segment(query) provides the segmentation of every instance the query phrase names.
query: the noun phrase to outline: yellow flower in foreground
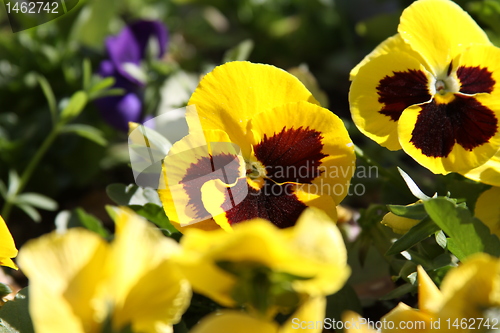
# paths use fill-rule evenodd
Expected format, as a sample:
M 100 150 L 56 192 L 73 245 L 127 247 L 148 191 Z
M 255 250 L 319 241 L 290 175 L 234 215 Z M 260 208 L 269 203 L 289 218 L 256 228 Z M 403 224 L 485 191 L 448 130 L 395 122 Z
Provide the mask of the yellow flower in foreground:
M 177 323 L 189 303 L 191 293 L 189 285 L 169 259 L 172 254 L 178 250 L 178 245 L 172 240 L 167 238 L 141 218 L 126 210 L 120 210 L 117 215 L 115 240 L 109 244 L 95 233 L 79 228 L 70 229 L 64 234 L 52 233 L 31 241 L 24 246 L 20 252 L 18 260 L 30 283 L 30 313 L 37 333 L 100 333 L 106 321 L 110 319 L 113 330 L 117 332 L 131 324 L 132 332 L 145 333 L 172 333 L 172 324 Z
M 274 66 L 241 62 L 230 62 L 216 68 L 204 77 L 189 100 L 187 118 L 190 134 L 173 145 L 164 161 L 159 193 L 166 212 L 173 224 L 181 230 L 188 225 L 205 230 L 222 228 L 229 231 L 234 224 L 256 218 L 262 218 L 270 221 L 281 228 L 292 226 L 307 206 L 320 207 L 334 219 L 336 215 L 335 207 L 347 195 L 350 180 L 355 170 L 354 147 L 341 120 L 328 110 L 320 107 L 312 95 L 296 77 Z
M 419 163 L 433 172 L 444 174 L 454 171 L 465 173 L 485 163 L 496 153 L 500 144 L 500 134 L 498 120 L 500 116 L 500 49 L 492 45 L 483 30 L 456 4 L 449 0 L 419 0 L 410 5 L 402 14 L 397 34 L 383 42 L 358 65 L 351 72 L 352 83 L 349 98 L 353 119 L 360 131 L 378 143 L 391 150 L 402 149 Z
M 0 215 L 0 265 L 9 267 L 17 269 L 16 264 L 10 259 L 16 257 L 18 250 L 16 249 L 14 241 L 10 232 L 6 225 L 6 223 Z
M 491 233 L 496 234 L 500 239 L 500 206 L 498 205 L 500 196 L 500 187 L 492 187 L 484 192 L 479 196 L 475 206 L 475 216 L 481 220 L 485 224 L 489 227 Z
M 212 314 L 202 319 L 199 324 L 192 329 L 189 333 L 290 333 L 300 331 L 300 332 L 319 333 L 323 332 L 321 324 L 325 318 L 326 299 L 323 297 L 316 297 L 308 300 L 293 313 L 286 322 L 281 325 L 275 322 L 252 316 L 243 312 L 232 310 L 223 310 L 217 313 Z
M 256 219 L 234 226 L 234 233 L 227 233 L 223 230 L 207 231 L 196 229 L 189 229 L 181 240 L 183 252 L 176 258 L 183 272 L 192 284 L 194 290 L 209 297 L 222 305 L 231 307 L 240 304 L 253 306 L 258 311 L 265 312 L 275 306 L 280 306 L 280 296 L 287 295 L 292 299 L 298 297 L 297 305 L 304 294 L 314 297 L 327 295 L 338 291 L 345 283 L 350 273 L 345 246 L 341 234 L 336 225 L 324 212 L 314 208 L 307 208 L 299 218 L 295 226 L 287 229 L 279 229 L 268 221 L 260 219 Z M 270 292 L 279 286 L 284 287 L 282 294 L 275 295 Z M 285 306 L 294 305 L 286 302 Z
M 381 332 L 399 332 L 403 331 L 414 332 L 485 332 L 490 330 L 494 331 L 498 330 L 500 324 L 496 316 L 500 307 L 500 260 L 483 253 L 479 253 L 470 257 L 459 266 L 450 270 L 445 277 L 441 285 L 440 291 L 421 267 L 418 268 L 419 298 L 419 309 L 414 309 L 405 304 L 401 303 L 394 309 L 382 318 L 380 324 Z M 351 333 L 363 331 L 353 329 L 346 331 Z M 365 332 L 370 332 L 367 327 Z

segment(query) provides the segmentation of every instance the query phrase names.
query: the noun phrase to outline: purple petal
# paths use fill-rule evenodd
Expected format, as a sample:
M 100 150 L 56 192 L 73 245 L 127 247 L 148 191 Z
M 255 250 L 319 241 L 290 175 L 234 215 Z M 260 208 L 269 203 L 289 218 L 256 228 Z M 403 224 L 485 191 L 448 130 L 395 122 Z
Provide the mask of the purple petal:
M 167 42 L 167 31 L 165 27 L 161 22 L 155 21 L 138 21 L 126 27 L 116 36 L 111 36 L 106 39 L 106 47 L 111 61 L 118 72 L 125 78 L 138 85 L 143 85 L 143 83 L 132 76 L 122 67 L 126 63 L 131 63 L 139 66 L 141 61 L 145 56 L 147 46 L 150 38 L 156 39 L 159 47 L 159 52 L 158 56 L 160 57 L 164 54 Z
M 112 96 L 101 98 L 94 102 L 100 111 L 103 118 L 107 122 L 112 126 L 122 131 L 128 132 L 128 122 L 140 122 L 142 115 L 142 103 L 139 97 L 134 93 L 128 93 L 122 96 Z
M 137 21 L 130 25 L 130 29 L 134 35 L 139 47 L 141 60 L 145 57 L 145 54 L 150 38 L 154 38 L 158 43 L 159 48 L 159 52 L 158 57 L 162 57 L 165 52 L 168 37 L 166 28 L 164 24 L 158 21 Z

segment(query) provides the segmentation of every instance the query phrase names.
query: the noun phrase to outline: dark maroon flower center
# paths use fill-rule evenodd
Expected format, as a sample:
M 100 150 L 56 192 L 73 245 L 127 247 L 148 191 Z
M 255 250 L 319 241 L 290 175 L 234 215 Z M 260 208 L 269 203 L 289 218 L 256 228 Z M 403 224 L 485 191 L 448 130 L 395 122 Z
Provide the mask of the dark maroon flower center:
M 410 70 L 403 72 L 396 72 L 391 76 L 386 76 L 382 79 L 377 87 L 377 91 L 379 95 L 378 101 L 384 105 L 382 109 L 378 111 L 384 115 L 390 117 L 392 121 L 398 121 L 403 111 L 408 107 L 412 105 L 419 104 L 429 101 L 432 97 L 429 92 L 427 85 L 428 85 L 428 80 L 425 74 L 419 70 Z
M 262 141 L 254 146 L 254 152 L 257 159 L 265 167 L 266 173 L 261 189 L 256 189 L 250 186 L 245 178 L 239 178 L 238 163 L 235 155 L 223 154 L 204 157 L 191 164 L 181 182 L 189 198 L 189 204 L 196 213 L 198 219 L 211 217 L 202 202 L 201 188 L 208 180 L 219 179 L 226 184 L 237 184 L 232 187 L 228 186 L 222 207 L 230 224 L 237 223 L 255 218 L 263 218 L 269 220 L 280 228 L 285 228 L 294 225 L 299 216 L 306 207 L 297 197 L 294 191 L 295 185 L 285 182 L 304 183 L 311 183 L 313 179 L 322 174 L 319 168 L 321 161 L 326 155 L 321 152 L 323 148 L 321 132 L 306 128 L 285 128 L 269 137 L 265 135 Z
M 387 116 L 393 121 L 398 121 L 403 111 L 411 105 L 421 105 L 422 110 L 418 116 L 412 135 L 411 141 L 415 147 L 420 149 L 424 155 L 431 157 L 447 157 L 451 152 L 455 143 L 470 151 L 488 141 L 496 134 L 498 121 L 492 110 L 482 104 L 472 96 L 462 94 L 492 93 L 495 82 L 488 68 L 460 66 L 456 72 L 460 85 L 459 92 L 455 93 L 448 103 L 439 103 L 434 100 L 427 102 L 432 98 L 427 87 L 428 83 L 426 75 L 421 70 L 410 70 L 403 72 L 394 72 L 392 76 L 386 76 L 380 82 L 377 88 L 379 97 L 378 101 L 384 105 L 378 112 Z M 441 94 L 446 94 L 446 87 L 442 86 Z M 452 63 L 449 64 L 448 75 L 451 73 Z
M 422 109 L 417 119 L 410 142 L 412 142 L 415 147 L 420 149 L 424 155 L 431 157 L 447 157 L 452 150 L 455 143 L 459 144 L 465 149 L 470 151 L 479 146 L 487 142 L 496 133 L 498 120 L 490 109 L 484 106 L 473 97 L 456 94 L 454 100 L 447 104 L 438 104 L 434 101 L 421 105 Z

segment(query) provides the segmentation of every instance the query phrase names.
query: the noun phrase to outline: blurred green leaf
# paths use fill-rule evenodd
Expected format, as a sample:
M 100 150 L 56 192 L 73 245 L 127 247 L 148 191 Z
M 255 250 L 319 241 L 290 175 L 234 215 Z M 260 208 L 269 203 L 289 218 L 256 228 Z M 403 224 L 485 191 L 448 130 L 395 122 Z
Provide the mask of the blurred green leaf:
M 85 212 L 85 210 L 81 208 L 77 208 L 74 212 L 75 212 L 76 216 L 81 224 L 83 226 L 89 230 L 93 231 L 100 235 L 104 238 L 108 238 L 110 236 L 109 232 L 105 229 L 101 221 L 94 216 Z
M 57 105 L 55 96 L 49 82 L 47 80 L 44 76 L 40 74 L 36 74 L 36 78 L 38 82 L 42 89 L 47 101 L 51 115 L 52 121 L 54 125 L 57 121 Z
M 414 226 L 405 234 L 394 243 L 393 244 L 386 253 L 386 255 L 394 255 L 406 250 L 418 243 L 427 238 L 439 230 L 439 227 L 428 217 L 423 220 Z
M 105 89 L 97 91 L 91 95 L 91 100 L 108 96 L 120 96 L 125 94 L 125 90 L 121 88 L 114 88 L 110 89 Z
M 76 21 L 72 28 L 69 39 L 75 42 L 79 42 L 85 45 L 98 49 L 104 47 L 104 41 L 107 36 L 112 33 L 111 28 L 112 24 L 116 24 L 118 16 L 118 8 L 119 2 L 116 0 L 100 1 L 102 0 L 90 0 L 85 7 L 82 8 Z
M 15 194 L 16 192 L 17 194 L 20 184 L 20 178 L 16 170 L 12 169 L 10 170 L 9 171 L 9 180 L 7 193 L 9 198 Z
M 37 210 L 30 205 L 27 204 L 17 203 L 15 205 L 26 213 L 32 220 L 36 222 L 40 222 L 41 221 L 41 217 Z
M 129 207 L 135 211 L 135 212 L 144 217 L 150 221 L 154 223 L 161 229 L 166 232 L 166 235 L 170 235 L 178 232 L 176 228 L 171 224 L 162 207 L 152 203 L 148 203 L 143 206 L 137 205 L 130 205 Z
M 6 332 L 13 333 L 11 332 L 26 333 L 35 333 L 29 312 L 29 295 L 28 288 L 24 288 L 18 293 L 13 301 L 6 302 L 0 309 L 0 316 L 1 320 L 0 327 L 0 332 Z
M 65 233 L 68 229 L 76 227 L 83 227 L 98 234 L 104 238 L 108 238 L 110 235 L 107 229 L 103 226 L 102 222 L 94 216 L 87 213 L 83 208 L 78 208 L 70 212 L 66 210 L 62 211 L 56 216 L 55 221 L 56 228 L 59 233 Z
M 92 98 L 93 100 L 93 94 L 95 94 L 100 91 L 108 88 L 114 85 L 115 81 L 114 77 L 111 77 L 101 78 L 97 75 L 93 77 L 91 81 L 96 81 L 94 82 L 90 82 L 92 83 L 88 90 L 89 95 L 91 100 Z
M 50 211 L 55 211 L 58 206 L 57 202 L 50 198 L 44 195 L 36 193 L 22 193 L 17 196 L 15 200 L 16 204 L 26 204 L 38 208 Z
M 83 61 L 82 66 L 82 74 L 83 80 L 82 84 L 84 91 L 88 91 L 90 88 L 92 73 L 92 67 L 91 62 L 89 58 L 85 58 Z
M 83 91 L 79 91 L 74 93 L 69 102 L 67 106 L 63 109 L 61 113 L 61 117 L 62 121 L 66 122 L 71 120 L 78 116 L 84 108 L 88 100 L 87 94 Z
M 424 204 L 427 212 L 432 219 L 449 237 L 447 243 L 448 249 L 461 261 L 470 255 L 480 252 L 484 252 L 496 256 L 500 256 L 500 241 L 496 235 L 491 234 L 489 228 L 476 218 L 472 216 L 469 210 L 463 206 L 457 205 L 450 199 L 442 197 L 427 200 Z
M 0 299 L 2 299 L 9 294 L 12 293 L 12 290 L 8 285 L 4 283 L 0 283 Z
M 390 212 L 394 213 L 396 215 L 412 219 L 422 220 L 423 219 L 427 216 L 427 213 L 423 204 L 421 203 L 416 203 L 418 204 L 408 205 L 387 205 L 388 208 Z
M 107 142 L 103 135 L 102 131 L 92 126 L 83 124 L 69 124 L 61 128 L 61 133 L 74 133 L 80 136 L 90 140 L 102 146 L 106 146 Z
M 233 48 L 226 51 L 226 53 L 224 54 L 222 63 L 234 61 L 243 61 L 248 60 L 250 54 L 254 47 L 254 43 L 251 39 L 246 39 Z

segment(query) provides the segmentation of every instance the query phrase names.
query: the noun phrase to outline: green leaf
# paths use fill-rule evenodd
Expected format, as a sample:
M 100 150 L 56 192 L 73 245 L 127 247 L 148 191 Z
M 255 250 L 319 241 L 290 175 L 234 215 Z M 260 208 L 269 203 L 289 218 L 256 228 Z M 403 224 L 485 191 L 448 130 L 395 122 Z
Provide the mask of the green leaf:
M 241 61 L 248 60 L 248 58 L 254 46 L 254 42 L 250 39 L 246 39 L 233 48 L 228 50 L 225 54 L 224 54 L 222 63 L 233 61 Z
M 35 333 L 29 312 L 29 297 L 28 288 L 24 288 L 19 292 L 14 300 L 6 302 L 0 309 L 0 316 L 1 320 L 0 329 L 0 333 L 4 332 Z
M 105 229 L 101 221 L 94 216 L 85 212 L 86 211 L 81 208 L 77 208 L 75 211 L 77 217 L 80 223 L 86 228 L 97 233 L 103 237 L 106 238 L 110 236 L 109 232 Z
M 91 62 L 89 58 L 85 58 L 83 61 L 82 66 L 82 74 L 83 80 L 82 84 L 84 91 L 88 91 L 90 87 L 90 83 L 92 75 L 92 69 Z
M 11 293 L 12 293 L 12 289 L 7 285 L 3 283 L 0 283 L 0 298 L 3 299 L 3 298 Z
M 11 197 L 16 193 L 17 193 L 20 185 L 20 178 L 18 174 L 15 169 L 10 169 L 9 172 L 9 181 L 8 185 L 7 196 L 12 199 Z
M 427 215 L 427 213 L 423 204 L 421 203 L 416 203 L 418 204 L 408 205 L 387 205 L 387 206 L 389 210 L 390 211 L 396 215 L 412 219 L 420 220 L 424 219 Z
M 74 93 L 70 100 L 68 104 L 61 113 L 61 117 L 62 121 L 66 122 L 71 120 L 78 116 L 81 112 L 85 106 L 88 100 L 87 95 L 84 91 L 79 91 Z
M 97 76 L 93 77 L 96 78 L 97 82 L 96 82 L 89 88 L 88 92 L 91 97 L 89 98 L 93 100 L 92 95 L 100 91 L 108 88 L 114 85 L 115 81 L 114 77 L 110 77 L 102 78 L 101 78 Z
M 39 84 L 40 85 L 47 100 L 53 124 L 57 123 L 57 105 L 55 97 L 52 89 L 49 83 L 46 78 L 42 75 L 38 74 L 35 76 Z
M 461 261 L 470 255 L 480 252 L 484 252 L 496 256 L 500 256 L 500 241 L 496 235 L 491 234 L 489 228 L 476 218 L 473 217 L 468 209 L 462 206 L 457 205 L 450 199 L 442 197 L 427 200 L 424 204 L 427 212 L 432 219 L 448 236 L 447 248 Z
M 129 207 L 135 211 L 138 214 L 144 217 L 150 221 L 156 224 L 160 229 L 166 233 L 166 235 L 170 235 L 179 231 L 171 224 L 162 207 L 157 205 L 153 203 L 148 203 L 143 206 L 137 205 L 130 205 Z
M 125 94 L 125 90 L 122 88 L 111 88 L 113 89 L 108 89 L 100 90 L 92 94 L 91 99 L 92 100 L 108 96 L 120 96 Z
M 446 236 L 442 230 L 439 230 L 439 231 L 435 233 L 435 238 L 438 245 L 444 249 L 446 249 L 447 245 L 447 240 Z
M 386 255 L 394 255 L 406 250 L 410 248 L 414 245 L 418 243 L 427 238 L 439 230 L 439 227 L 428 217 L 423 220 L 414 226 L 405 234 L 394 243 L 393 244 L 386 253 Z
M 430 197 L 423 193 L 417 185 L 409 175 L 400 168 L 398 166 L 398 170 L 403 178 L 412 194 L 417 198 L 424 201 L 429 199 Z
M 37 210 L 30 205 L 21 203 L 16 203 L 15 205 L 26 213 L 32 220 L 36 222 L 40 222 L 41 221 L 41 217 Z
M 22 193 L 17 196 L 14 203 L 21 204 L 26 204 L 38 208 L 50 211 L 55 211 L 58 207 L 57 202 L 50 198 L 41 194 L 35 193 Z
M 107 146 L 107 140 L 103 137 L 103 132 L 93 126 L 81 124 L 70 124 L 63 127 L 62 126 L 61 133 L 74 133 L 82 137 L 90 140 L 102 146 Z
M 79 227 L 83 227 L 98 234 L 104 238 L 108 238 L 110 235 L 107 229 L 104 227 L 102 222 L 94 216 L 85 212 L 85 210 L 81 208 L 77 208 L 71 212 L 67 211 L 61 211 L 56 217 L 55 221 L 56 227 L 58 232 L 63 233 L 70 228 Z

